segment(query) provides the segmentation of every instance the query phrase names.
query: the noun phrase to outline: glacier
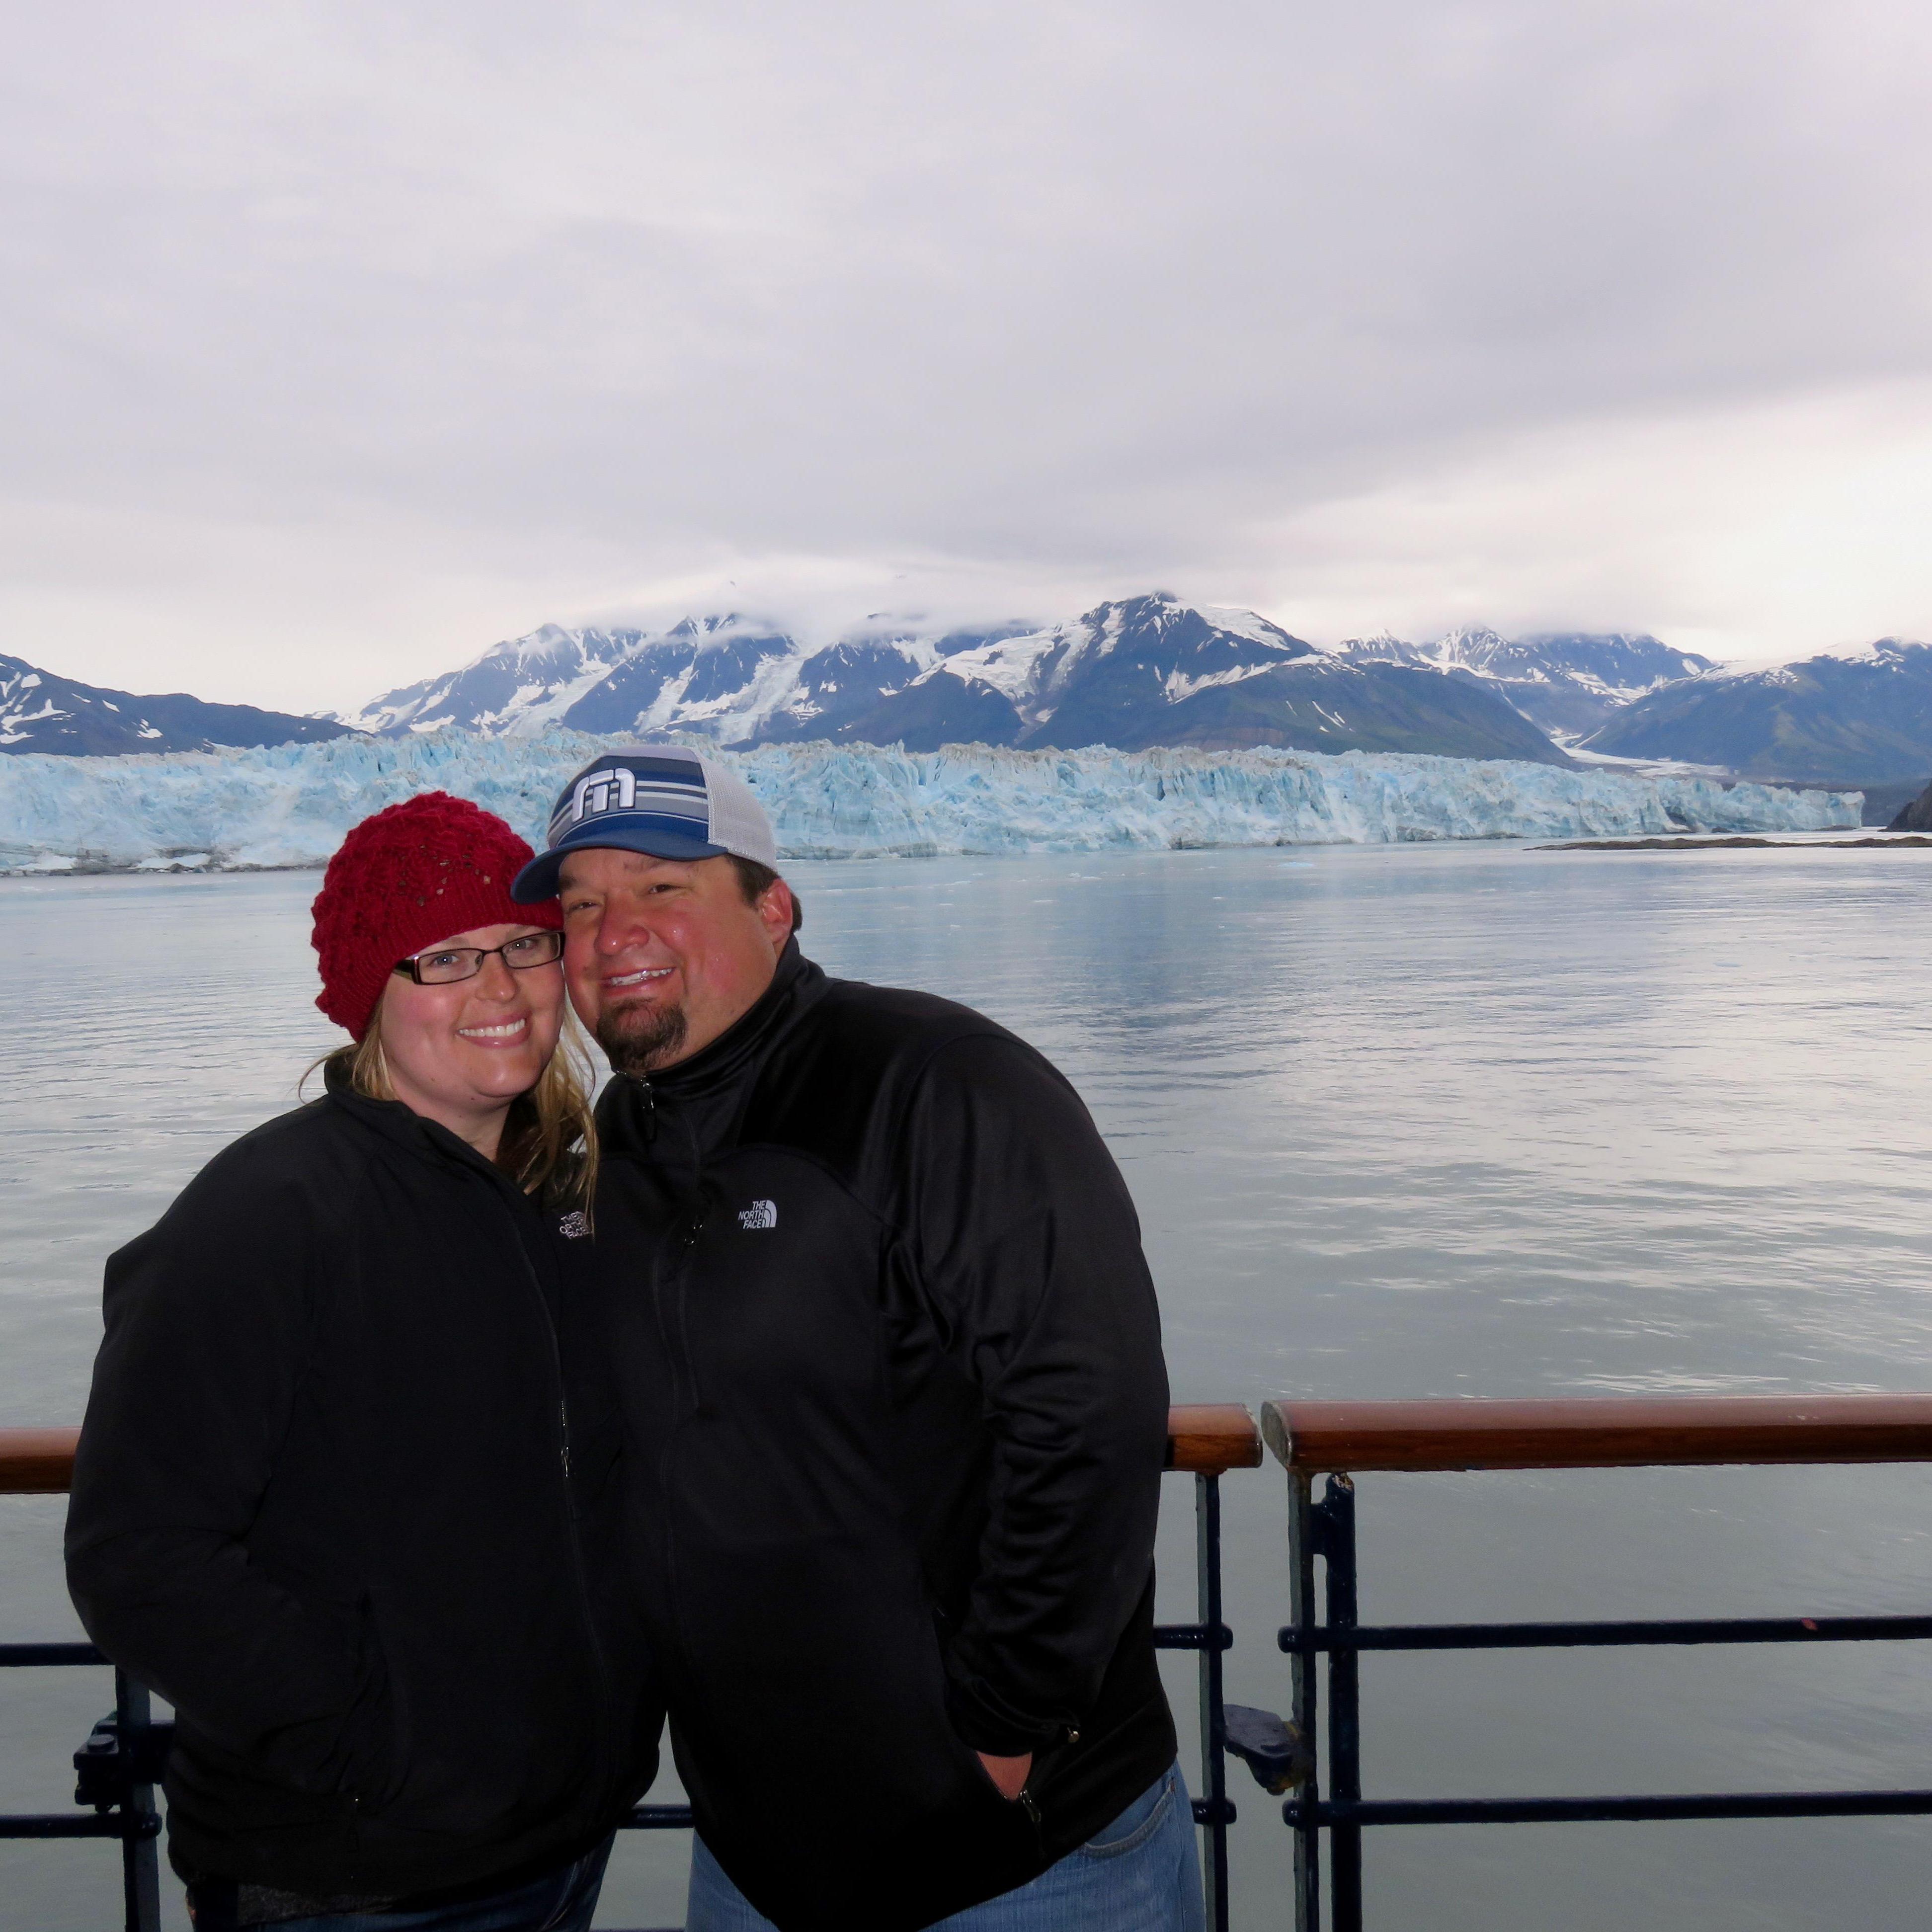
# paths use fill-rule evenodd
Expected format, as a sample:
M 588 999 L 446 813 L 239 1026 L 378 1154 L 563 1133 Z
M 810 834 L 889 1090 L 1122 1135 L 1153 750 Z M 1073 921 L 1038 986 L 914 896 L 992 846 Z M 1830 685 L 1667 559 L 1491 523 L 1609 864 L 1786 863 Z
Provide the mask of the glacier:
M 1862 795 L 1510 762 L 1480 762 L 1418 754 L 1250 751 L 1026 752 L 964 745 L 926 752 L 817 742 L 718 754 L 742 774 L 771 812 L 784 856 L 801 859 L 1391 842 L 1480 838 L 1582 838 L 1683 832 L 1808 832 L 1857 826 Z M 423 790 L 442 789 L 477 800 L 536 842 L 564 780 L 595 754 L 629 741 L 554 728 L 536 737 L 504 738 L 451 731 L 402 740 L 356 738 L 226 752 L 80 758 L 23 754 L 0 760 L 0 872 L 9 874 L 307 868 L 323 865 L 350 825 L 374 811 Z

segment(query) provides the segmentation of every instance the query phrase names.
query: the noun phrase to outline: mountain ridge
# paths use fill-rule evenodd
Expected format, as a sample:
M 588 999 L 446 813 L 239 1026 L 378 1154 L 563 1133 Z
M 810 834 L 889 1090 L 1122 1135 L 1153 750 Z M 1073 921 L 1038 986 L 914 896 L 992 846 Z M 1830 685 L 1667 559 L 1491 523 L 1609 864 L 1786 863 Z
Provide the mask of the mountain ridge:
M 174 694 L 142 696 L 70 680 L 16 657 L 0 656 L 0 751 L 80 756 L 316 742 L 354 732 L 397 740 L 454 728 L 514 738 L 561 728 L 647 739 L 672 735 L 736 749 L 818 741 L 930 751 L 950 742 L 1044 750 L 1088 748 L 1400 752 L 1558 764 L 1597 758 L 1698 766 L 1754 778 L 1870 788 L 1883 815 L 1932 776 L 1932 646 L 1893 637 L 1759 670 L 1730 670 L 1643 633 L 1538 632 L 1511 640 L 1486 627 L 1464 626 L 1425 644 L 1382 635 L 1318 647 L 1255 612 L 1154 592 L 1102 602 L 1072 619 L 960 626 L 883 614 L 813 638 L 743 611 L 690 614 L 665 627 L 542 626 L 446 672 L 387 692 L 346 717 L 303 717 Z
M 1353 662 L 1395 661 L 1489 683 L 1523 716 L 1562 743 L 1587 736 L 1626 706 L 1665 685 L 1717 670 L 1714 660 L 1666 646 L 1650 634 L 1538 632 L 1509 640 L 1487 627 L 1459 627 L 1428 645 L 1409 644 L 1390 637 L 1346 640 L 1332 653 Z
M 452 727 L 518 736 L 548 725 L 648 737 L 676 731 L 736 748 L 818 740 L 930 749 L 949 741 L 1054 749 L 1109 742 L 1130 749 L 1183 742 L 1205 749 L 1261 745 L 1312 750 L 1408 751 L 1564 764 L 1566 754 L 1478 679 L 1455 688 L 1437 668 L 1342 662 L 1250 610 L 1186 602 L 1165 591 L 1104 602 L 1076 617 L 1044 626 L 1015 622 L 966 630 L 877 616 L 828 644 L 812 645 L 771 622 L 737 614 L 686 618 L 664 630 L 544 628 L 496 646 L 459 670 L 380 695 L 344 721 L 387 737 Z
M 1618 756 L 1684 759 L 1720 765 L 1742 775 L 1828 784 L 1906 783 L 1932 778 L 1932 645 L 1888 637 L 1866 646 L 1757 670 L 1717 670 L 1658 688 L 1618 712 L 1582 742 L 1582 748 Z
M 214 703 L 182 693 L 141 695 L 68 679 L 14 656 L 0 655 L 0 752 L 76 756 L 254 748 L 293 742 L 316 742 L 354 734 L 352 728 L 334 719 L 299 716 L 245 706 Z

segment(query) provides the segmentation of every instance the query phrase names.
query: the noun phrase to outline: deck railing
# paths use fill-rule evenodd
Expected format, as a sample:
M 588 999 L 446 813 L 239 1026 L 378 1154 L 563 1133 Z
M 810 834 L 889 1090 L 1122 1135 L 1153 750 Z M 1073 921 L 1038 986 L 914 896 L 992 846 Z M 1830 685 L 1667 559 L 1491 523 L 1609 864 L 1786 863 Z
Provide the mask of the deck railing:
M 1282 1808 L 1295 1838 L 1294 1923 L 1298 1932 L 1316 1932 L 1321 1923 L 1320 1837 L 1328 1832 L 1334 1932 L 1359 1932 L 1363 1922 L 1360 1832 L 1387 1825 L 1616 1821 L 1932 1813 L 1932 1790 L 1672 1794 L 1457 1800 L 1372 1800 L 1363 1798 L 1358 1658 L 1365 1652 L 1861 1641 L 1932 1637 L 1932 1616 L 1361 1627 L 1358 1620 L 1354 1474 L 1372 1472 L 1447 1472 L 1660 1466 L 1906 1462 L 1932 1460 L 1932 1394 L 1390 1402 L 1276 1401 L 1263 1406 L 1266 1443 L 1288 1474 L 1291 1621 L 1278 1637 L 1292 1660 L 1293 1718 L 1304 1735 L 1314 1737 L 1318 1713 L 1317 1660 L 1327 1658 L 1327 1797 L 1311 1777 Z M 1317 1618 L 1316 1566 L 1324 1568 L 1325 1620 Z M 1322 1501 L 1312 1493 L 1316 1475 L 1326 1477 Z
M 1249 1412 L 1238 1405 L 1180 1406 L 1170 1412 L 1167 1468 L 1196 1478 L 1198 1622 L 1156 1628 L 1158 1646 L 1198 1652 L 1202 1737 L 1202 1791 L 1193 1810 L 1205 1834 L 1204 1874 L 1214 1927 L 1223 1932 L 1227 1923 L 1227 1826 L 1234 1812 L 1226 1795 L 1222 1659 L 1232 1639 L 1221 1618 L 1219 1478 L 1231 1468 L 1258 1468 L 1264 1460 L 1261 1438 Z M 160 1825 L 153 1795 L 172 1736 L 172 1726 L 152 1722 L 146 1688 L 117 1670 L 114 1712 L 98 1725 L 76 1756 L 76 1805 L 92 1810 L 0 1816 L 0 1838 L 94 1838 L 118 1840 L 122 1850 L 126 1932 L 158 1932 L 160 1923 L 157 1840 Z M 77 1429 L 0 1430 L 0 1494 L 59 1494 L 69 1489 Z M 0 1643 L 0 1667 L 109 1666 L 109 1659 L 87 1642 Z M 682 1804 L 638 1806 L 627 1822 L 634 1829 L 688 1828 L 692 1812 Z
M 1932 1616 L 1363 1627 L 1358 1619 L 1354 1474 L 1368 1472 L 1932 1461 L 1932 1395 L 1358 1402 L 1277 1401 L 1264 1405 L 1261 1425 L 1233 1404 L 1177 1407 L 1170 1413 L 1168 1467 L 1196 1478 L 1197 1616 L 1193 1623 L 1157 1627 L 1157 1645 L 1198 1653 L 1202 1762 L 1194 1812 L 1202 1832 L 1208 1924 L 1225 1932 L 1229 1917 L 1226 1756 L 1239 1756 L 1282 1805 L 1296 1846 L 1294 1897 L 1280 1912 L 1300 1932 L 1320 1932 L 1324 1832 L 1334 1932 L 1359 1932 L 1363 1922 L 1360 1832 L 1377 1826 L 1932 1814 L 1932 1790 L 1673 1794 L 1455 1800 L 1369 1799 L 1362 1796 L 1359 1660 L 1363 1652 L 1850 1641 L 1932 1637 Z M 1222 1613 L 1220 1478 L 1262 1463 L 1264 1441 L 1288 1474 L 1290 1621 L 1277 1636 L 1290 1661 L 1291 1721 L 1224 1701 L 1222 1660 L 1233 1640 Z M 156 1932 L 159 1921 L 155 1786 L 170 1730 L 150 1720 L 146 1690 L 117 1671 L 115 1711 L 76 1754 L 78 1811 L 0 1817 L 0 1838 L 101 1838 L 119 1841 L 128 1932 Z M 61 1493 L 68 1487 L 77 1431 L 0 1430 L 0 1493 Z M 86 1643 L 0 1644 L 0 1667 L 108 1664 Z M 686 1806 L 640 1806 L 629 1822 L 643 1829 L 689 1825 Z M 1312 1744 L 1325 1696 L 1327 1762 L 1318 1773 Z

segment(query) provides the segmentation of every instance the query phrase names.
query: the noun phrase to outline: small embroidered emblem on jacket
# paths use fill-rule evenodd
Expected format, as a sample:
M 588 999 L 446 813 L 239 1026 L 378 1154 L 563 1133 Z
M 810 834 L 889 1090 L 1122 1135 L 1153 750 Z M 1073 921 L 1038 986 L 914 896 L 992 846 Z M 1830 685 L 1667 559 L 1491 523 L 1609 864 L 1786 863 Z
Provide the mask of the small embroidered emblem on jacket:
M 566 1238 L 575 1239 L 586 1237 L 590 1231 L 588 1222 L 585 1214 L 580 1210 L 574 1210 L 561 1216 L 558 1223 L 559 1233 Z
M 778 1216 L 776 1203 L 769 1199 L 758 1199 L 748 1208 L 740 1211 L 738 1219 L 742 1228 L 748 1231 L 768 1230 L 776 1227 Z

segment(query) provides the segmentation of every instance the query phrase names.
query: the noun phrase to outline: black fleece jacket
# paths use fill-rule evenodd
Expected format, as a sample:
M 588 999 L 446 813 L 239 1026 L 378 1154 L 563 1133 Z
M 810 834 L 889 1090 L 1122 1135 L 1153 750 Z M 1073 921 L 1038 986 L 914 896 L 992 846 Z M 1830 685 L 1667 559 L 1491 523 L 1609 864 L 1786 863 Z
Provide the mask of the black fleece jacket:
M 103 1650 L 176 1706 L 178 1732 L 166 1779 L 172 1857 L 184 1874 L 322 1898 L 404 1898 L 562 1861 L 609 1829 L 650 1780 L 661 1719 L 615 1554 L 617 1431 L 601 1340 L 556 1222 L 459 1138 L 404 1108 L 333 1088 L 324 1099 L 266 1124 L 215 1157 L 156 1226 L 108 1262 L 105 1329 L 74 1472 L 66 1540 L 70 1588 L 86 1628 Z
M 1109 1822 L 1172 1761 L 1175 1742 L 1152 1650 L 1152 1550 L 1168 1406 L 1156 1307 L 1129 1193 L 1078 1097 L 1041 1055 L 980 1014 L 928 995 L 830 980 L 791 944 L 761 1002 L 719 1041 L 662 1075 L 614 1080 L 599 1108 L 604 1155 L 594 1247 L 623 1391 L 637 1591 L 669 1698 L 677 1758 L 706 1842 L 752 1901 L 788 1932 L 902 1932 L 1021 1884 Z M 1035 1754 L 1024 1803 L 1000 1798 L 974 1753 Z

